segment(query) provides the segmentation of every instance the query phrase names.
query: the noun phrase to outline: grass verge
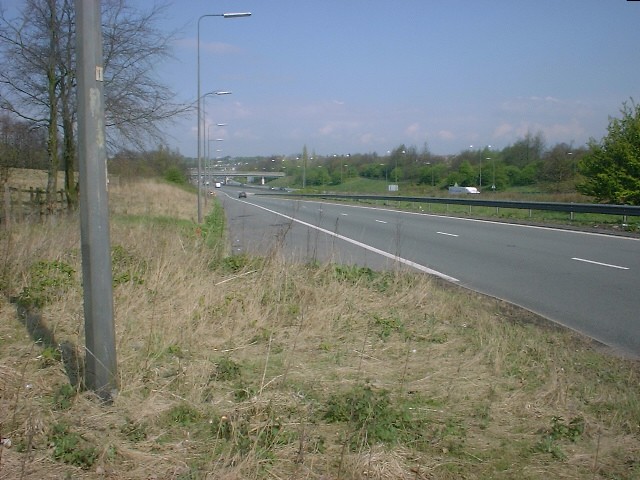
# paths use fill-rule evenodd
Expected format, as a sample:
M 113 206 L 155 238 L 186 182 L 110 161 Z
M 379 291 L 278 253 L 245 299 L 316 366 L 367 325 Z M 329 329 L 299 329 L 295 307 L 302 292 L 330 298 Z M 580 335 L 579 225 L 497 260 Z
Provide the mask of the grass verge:
M 0 479 L 98 478 L 157 479 L 407 479 L 510 478 L 629 479 L 640 477 L 640 381 L 637 362 L 616 357 L 574 334 L 536 320 L 527 312 L 408 271 L 382 272 L 330 264 L 292 265 L 277 252 L 266 258 L 229 256 L 224 242 L 222 212 L 216 202 L 208 202 L 204 226 L 194 224 L 194 194 L 153 181 L 111 187 L 110 197 L 115 313 L 120 391 L 112 406 L 102 406 L 80 384 L 84 342 L 79 227 L 75 218 L 57 218 L 45 224 L 19 224 L 0 234 L 0 253 L 3 261 L 0 336 Z

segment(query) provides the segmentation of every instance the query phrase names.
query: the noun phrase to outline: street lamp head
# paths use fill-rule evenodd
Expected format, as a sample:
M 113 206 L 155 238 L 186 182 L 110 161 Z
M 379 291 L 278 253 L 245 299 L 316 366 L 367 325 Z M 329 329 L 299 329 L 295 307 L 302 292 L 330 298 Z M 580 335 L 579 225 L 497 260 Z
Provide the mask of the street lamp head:
M 238 13 L 224 13 L 222 16 L 225 18 L 232 18 L 247 17 L 252 15 L 251 12 L 242 12 Z
M 230 91 L 215 91 L 214 94 L 217 95 L 229 95 L 233 93 Z

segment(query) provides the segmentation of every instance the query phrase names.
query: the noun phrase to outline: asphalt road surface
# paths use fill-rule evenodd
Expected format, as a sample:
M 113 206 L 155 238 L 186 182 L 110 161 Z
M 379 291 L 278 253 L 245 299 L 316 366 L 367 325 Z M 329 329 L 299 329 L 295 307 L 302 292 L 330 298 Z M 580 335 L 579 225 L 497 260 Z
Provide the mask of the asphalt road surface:
M 408 268 L 439 276 L 449 281 L 518 305 L 586 335 L 632 357 L 640 358 L 640 239 L 558 229 L 396 211 L 389 209 L 286 199 L 281 197 L 255 194 L 248 190 L 248 199 L 238 199 L 237 190 L 225 188 L 218 193 L 224 207 L 234 251 L 265 255 L 274 249 L 297 261 L 314 260 L 368 266 L 374 269 Z

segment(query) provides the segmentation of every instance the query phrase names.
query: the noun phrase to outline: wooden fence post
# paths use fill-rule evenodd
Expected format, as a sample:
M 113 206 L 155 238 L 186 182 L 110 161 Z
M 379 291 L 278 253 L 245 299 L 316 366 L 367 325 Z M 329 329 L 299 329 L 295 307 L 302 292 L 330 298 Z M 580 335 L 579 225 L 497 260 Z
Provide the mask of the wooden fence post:
M 4 220 L 5 230 L 9 230 L 11 227 L 11 195 L 9 187 L 7 183 L 4 183 L 4 190 L 3 194 L 4 202 L 3 201 L 4 209 Z

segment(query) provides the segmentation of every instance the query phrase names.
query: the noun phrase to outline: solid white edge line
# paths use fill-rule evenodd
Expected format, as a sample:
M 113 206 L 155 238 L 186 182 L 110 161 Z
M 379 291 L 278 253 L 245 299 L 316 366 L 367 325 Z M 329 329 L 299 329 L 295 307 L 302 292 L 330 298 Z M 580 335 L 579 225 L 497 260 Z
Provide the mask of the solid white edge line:
M 367 250 L 398 262 L 428 274 L 436 276 L 450 282 L 455 283 L 459 282 L 459 280 L 455 278 L 434 270 L 412 261 L 392 254 L 350 238 L 308 223 L 292 217 L 253 203 L 249 204 L 266 211 L 285 218 L 297 223 L 319 231 Z
M 597 265 L 602 266 L 619 269 L 624 270 L 629 270 L 629 268 L 627 267 L 610 264 L 595 261 L 576 257 L 572 257 L 572 260 L 580 261 L 581 262 L 593 264 Z

